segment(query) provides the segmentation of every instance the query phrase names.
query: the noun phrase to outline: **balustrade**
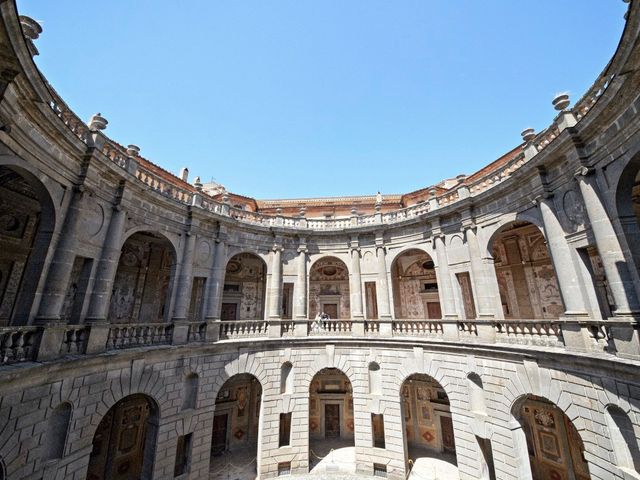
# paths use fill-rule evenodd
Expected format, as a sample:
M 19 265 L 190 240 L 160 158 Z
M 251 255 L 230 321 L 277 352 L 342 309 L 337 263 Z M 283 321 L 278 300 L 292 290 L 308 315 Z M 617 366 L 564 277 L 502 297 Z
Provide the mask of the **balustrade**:
M 520 344 L 538 346 L 564 346 L 562 334 L 561 322 L 554 320 L 520 320 L 508 319 L 494 322 L 494 327 L 496 334 L 496 343 L 503 343 Z
M 263 320 L 244 320 L 240 321 L 222 321 L 220 324 L 220 340 L 243 338 L 260 337 L 264 337 L 268 335 L 268 330 L 269 326 L 267 321 Z
M 380 325 L 378 321 L 376 320 L 365 320 L 364 325 L 365 335 L 379 335 L 380 333 Z
M 115 325 L 110 325 L 106 346 L 106 350 L 113 350 L 146 346 L 171 344 L 173 329 L 173 324 L 117 324 Z
M 64 355 L 67 354 L 84 354 L 86 349 L 86 343 L 88 339 L 90 330 L 89 327 L 79 325 L 74 325 L 72 326 L 68 326 L 64 333 L 60 349 L 60 354 Z
M 2 327 L 0 330 L 0 360 L 2 365 L 28 361 L 35 359 L 37 349 L 41 336 L 41 330 L 35 327 Z
M 311 320 L 309 323 L 309 335 L 313 336 L 318 335 L 350 335 L 352 331 L 352 322 L 349 320 L 327 319 L 329 320 Z
M 442 336 L 444 331 L 442 321 L 438 320 L 423 320 L 404 319 L 400 320 L 394 320 L 392 323 L 393 336 Z
M 187 339 L 188 337 L 188 342 L 202 342 L 206 341 L 207 333 L 207 322 L 190 322 L 189 325 Z

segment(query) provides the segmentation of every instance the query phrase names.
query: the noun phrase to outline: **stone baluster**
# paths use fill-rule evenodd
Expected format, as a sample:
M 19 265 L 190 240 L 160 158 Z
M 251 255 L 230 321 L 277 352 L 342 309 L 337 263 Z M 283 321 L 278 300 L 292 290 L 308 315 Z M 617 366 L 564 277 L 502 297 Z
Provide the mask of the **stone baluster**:
M 596 177 L 592 169 L 583 166 L 575 173 L 578 182 L 591 228 L 600 254 L 607 279 L 615 305 L 614 317 L 637 319 L 640 314 L 640 307 L 630 272 L 620 244 L 606 209 L 601 200 Z M 624 355 L 640 355 L 640 343 L 638 339 L 638 333 L 630 326 L 611 326 L 611 333 L 618 353 Z
M 268 292 L 268 306 L 269 336 L 274 337 L 280 337 L 281 308 L 282 296 L 282 247 L 279 243 L 275 243 L 271 252 L 271 274 Z
M 307 249 L 304 237 L 300 239 L 298 250 L 297 269 L 297 275 L 295 289 L 294 317 L 295 321 L 294 328 L 294 336 L 307 336 Z
M 190 305 L 192 284 L 193 280 L 193 265 L 196 237 L 190 231 L 186 231 L 180 270 L 180 273 L 177 279 L 176 293 L 176 297 L 172 321 L 174 325 L 173 340 L 173 344 L 183 344 L 188 342 L 188 310 Z

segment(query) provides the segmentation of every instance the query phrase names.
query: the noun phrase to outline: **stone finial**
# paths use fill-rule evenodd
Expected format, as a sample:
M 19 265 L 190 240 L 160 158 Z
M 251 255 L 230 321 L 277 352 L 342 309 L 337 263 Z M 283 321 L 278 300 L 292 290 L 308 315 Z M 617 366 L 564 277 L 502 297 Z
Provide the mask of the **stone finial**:
M 38 39 L 40 34 L 42 33 L 42 27 L 38 22 L 31 18 L 27 16 L 21 15 L 19 18 L 23 33 L 24 36 L 27 42 L 27 45 L 32 56 L 38 55 L 39 53 L 36 47 L 35 48 L 34 40 Z
M 185 182 L 189 181 L 188 180 L 189 170 L 187 167 L 183 167 L 180 171 L 179 177 Z M 200 181 L 200 177 L 197 177 L 197 180 Z M 194 180 L 194 184 L 195 186 L 195 182 Z
M 534 129 L 532 128 L 525 128 L 521 133 L 522 138 L 525 142 L 529 142 L 533 140 L 535 138 L 536 134 Z
M 556 111 L 562 111 L 566 109 L 570 104 L 569 94 L 565 93 L 561 93 L 556 95 L 553 100 L 552 103 Z
M 108 122 L 104 117 L 102 117 L 100 113 L 95 113 L 97 114 L 93 115 L 88 123 L 88 125 L 91 131 L 95 131 L 102 130 L 106 129 Z
M 460 184 L 464 182 L 466 178 L 466 174 L 460 174 L 455 177 L 458 183 Z
M 376 195 L 376 205 L 378 204 L 382 204 L 383 200 L 383 197 L 379 190 Z
M 283 209 L 278 207 L 276 210 L 276 214 L 277 216 L 281 216 L 283 211 L 281 210 Z
M 126 151 L 129 156 L 134 157 L 135 157 L 139 156 L 140 148 L 140 147 L 130 144 L 132 145 L 128 145 Z
M 222 202 L 226 204 L 229 204 L 230 200 L 230 198 L 229 196 L 225 191 L 222 196 Z
M 356 216 L 357 214 L 357 210 L 355 206 L 354 205 L 351 209 L 351 214 L 352 216 Z
M 201 191 L 203 187 L 203 185 L 199 176 L 196 176 L 194 180 L 193 186 L 194 186 L 197 191 Z M 188 175 L 188 170 L 189 169 L 184 168 L 183 168 L 181 172 L 181 177 L 185 182 Z M 187 171 L 187 175 L 184 175 L 183 177 L 183 171 L 185 170 Z
M 306 208 L 305 206 L 301 206 L 299 212 L 300 217 L 304 217 L 306 214 Z

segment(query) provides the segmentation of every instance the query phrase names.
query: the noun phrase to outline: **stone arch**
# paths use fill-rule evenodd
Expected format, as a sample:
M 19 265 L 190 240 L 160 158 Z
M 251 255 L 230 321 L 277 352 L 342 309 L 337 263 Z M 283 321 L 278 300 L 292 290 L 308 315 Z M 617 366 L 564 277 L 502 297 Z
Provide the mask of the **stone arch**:
M 394 309 L 396 318 L 407 319 L 442 319 L 442 312 L 435 263 L 433 257 L 421 249 L 411 248 L 403 251 L 400 255 L 396 255 L 391 264 L 391 277 Z
M 390 250 L 387 254 L 387 259 L 390 263 L 388 264 L 392 265 L 395 262 L 396 258 L 402 255 L 411 250 L 418 250 L 431 257 L 434 262 L 435 266 L 437 266 L 437 258 L 435 254 L 433 254 L 433 250 L 431 247 L 431 242 L 423 243 L 406 245 L 398 249 L 394 250 Z
M 584 457 L 585 447 L 584 441 L 574 423 L 567 413 L 556 404 L 549 399 L 531 394 L 519 395 L 513 405 L 511 411 L 512 422 L 517 424 L 521 428 L 512 428 L 516 449 L 516 454 L 521 466 L 521 477 L 536 480 L 545 480 L 549 478 L 573 478 L 577 480 L 590 479 L 588 463 Z
M 137 393 L 132 395 L 127 395 L 112 405 L 101 419 L 93 436 L 93 447 L 90 455 L 87 476 L 87 480 L 97 480 L 103 478 L 111 478 L 111 472 L 117 472 L 121 475 L 130 474 L 132 478 L 151 478 L 153 472 L 156 444 L 160 414 L 159 406 L 151 396 Z
M 494 242 L 497 235 L 512 223 L 517 222 L 524 222 L 536 225 L 544 237 L 544 230 L 542 220 L 537 210 L 533 214 L 528 210 L 523 212 L 507 213 L 501 215 L 496 223 L 487 226 L 483 226 L 481 230 L 482 236 L 478 238 L 480 246 L 480 250 L 485 257 L 492 258 L 492 245 Z
M 412 373 L 403 379 L 398 390 L 398 394 L 400 405 L 404 451 L 405 467 L 420 472 L 425 461 L 423 457 L 430 457 L 432 452 L 437 452 L 441 459 L 457 466 L 454 418 L 451 406 L 451 400 L 445 388 L 433 376 L 423 373 Z
M 636 279 L 640 274 L 640 152 L 629 160 L 621 171 L 614 188 L 614 203 L 615 212 L 611 217 L 617 220 L 618 226 L 623 232 L 623 238 L 620 239 L 621 244 L 626 246 L 625 256 L 631 260 L 635 267 Z M 630 270 L 635 270 L 631 266 Z
M 225 266 L 225 276 L 222 290 L 221 311 L 221 320 L 261 320 L 265 318 L 266 312 L 266 299 L 268 268 L 268 264 L 262 256 L 256 253 L 247 251 L 240 251 L 228 257 Z
M 53 232 L 57 229 L 58 212 L 51 191 L 38 177 L 37 173 L 21 164 L 17 164 L 14 159 L 3 156 L 0 162 L 0 177 L 2 185 L 0 189 L 0 286 L 0 325 L 23 325 L 28 324 L 35 309 L 36 294 L 41 287 Z
M 325 313 L 331 319 L 349 319 L 351 311 L 350 299 L 349 268 L 347 263 L 337 256 L 327 255 L 315 259 L 309 267 L 308 310 L 310 319 L 319 314 Z
M 537 224 L 522 220 L 519 214 L 516 220 L 506 221 L 493 231 L 487 244 L 496 274 L 502 307 L 505 318 L 540 319 L 556 319 L 563 315 L 565 310 L 555 270 L 542 228 Z
M 129 232 L 123 241 L 114 282 L 108 317 L 112 323 L 148 323 L 168 321 L 170 316 L 172 295 L 178 258 L 176 246 L 173 241 L 162 233 L 137 228 Z

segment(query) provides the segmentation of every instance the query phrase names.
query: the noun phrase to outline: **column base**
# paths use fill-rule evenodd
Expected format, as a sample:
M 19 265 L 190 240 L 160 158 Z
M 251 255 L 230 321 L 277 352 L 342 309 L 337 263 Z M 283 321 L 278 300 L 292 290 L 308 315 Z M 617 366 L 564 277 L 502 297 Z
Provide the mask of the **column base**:
M 268 338 L 280 338 L 282 335 L 282 329 L 281 325 L 282 319 L 278 317 L 270 317 L 268 320 Z
M 300 317 L 293 320 L 293 337 L 304 337 L 308 336 L 308 319 Z
M 66 331 L 66 325 L 54 325 L 43 328 L 36 360 L 39 361 L 46 361 L 55 359 L 59 357 L 61 353 L 62 342 Z
M 213 343 L 219 341 L 220 337 L 220 325 L 221 319 L 207 318 L 205 321 L 207 325 L 206 332 L 206 341 Z
M 182 318 L 175 318 L 172 320 L 173 326 L 172 345 L 182 345 L 188 343 L 189 325 L 186 319 Z
M 106 346 L 108 338 L 110 327 L 107 323 L 91 324 L 89 335 L 87 342 L 86 351 L 87 354 L 98 354 L 106 351 Z

